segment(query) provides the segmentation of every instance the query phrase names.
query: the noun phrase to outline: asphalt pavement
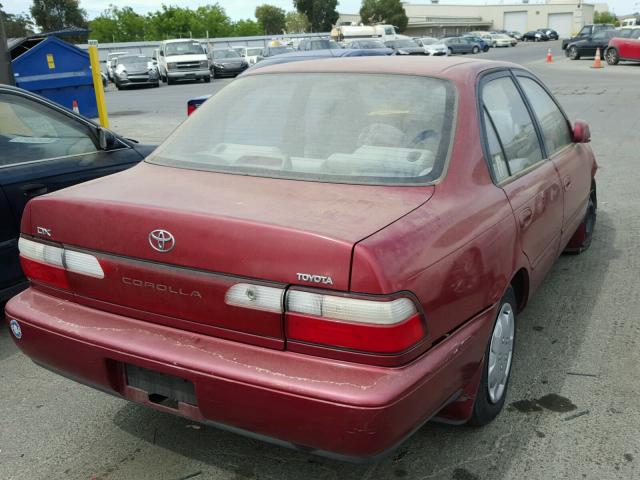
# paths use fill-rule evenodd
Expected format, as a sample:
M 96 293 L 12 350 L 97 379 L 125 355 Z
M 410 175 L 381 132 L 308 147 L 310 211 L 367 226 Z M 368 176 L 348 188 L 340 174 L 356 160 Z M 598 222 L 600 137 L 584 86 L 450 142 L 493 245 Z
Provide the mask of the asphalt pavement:
M 590 68 L 593 59 L 570 61 L 561 54 L 559 41 L 494 50 L 480 57 L 521 63 L 539 75 L 557 96 L 571 118 L 586 120 L 591 126 L 592 142 L 600 167 L 597 175 L 599 210 L 592 248 L 581 256 L 562 256 L 518 320 L 515 358 L 505 411 L 492 423 L 482 428 L 426 424 L 390 458 L 366 465 L 347 464 L 273 446 L 129 403 L 77 384 L 35 366 L 15 348 L 4 325 L 0 329 L 0 479 L 49 480 L 55 479 L 194 480 L 287 479 L 326 480 L 431 479 L 473 480 L 498 479 L 640 479 L 640 375 L 640 292 L 638 274 L 640 267 L 640 199 L 638 153 L 640 66 L 622 65 L 597 70 Z M 229 82 L 225 80 L 210 84 L 179 85 L 146 91 L 108 92 L 107 97 L 115 130 L 132 137 L 139 133 L 143 141 L 161 140 L 186 117 L 186 98 L 212 92 Z M 545 60 L 547 48 L 552 47 L 555 62 L 547 64 Z M 152 135 L 145 133 L 145 124 L 155 128 Z

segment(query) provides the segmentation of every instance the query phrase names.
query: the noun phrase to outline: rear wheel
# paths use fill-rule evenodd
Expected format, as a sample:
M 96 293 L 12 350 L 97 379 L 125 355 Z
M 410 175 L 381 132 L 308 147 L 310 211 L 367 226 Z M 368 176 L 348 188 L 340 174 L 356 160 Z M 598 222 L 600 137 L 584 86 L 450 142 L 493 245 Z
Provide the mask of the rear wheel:
M 453 50 L 450 46 L 448 49 L 448 53 L 449 55 L 453 55 Z
M 612 65 L 616 65 L 618 64 L 620 59 L 619 56 L 618 52 L 615 48 L 611 47 L 605 51 L 605 57 L 607 64 Z
M 478 54 L 480 51 L 479 47 L 475 46 L 474 46 L 472 50 L 473 55 L 474 54 Z
M 209 83 L 211 81 L 211 77 L 209 76 L 205 77 L 204 76 L 203 80 L 205 83 Z
M 175 82 L 176 81 L 170 78 L 171 77 L 166 77 L 166 81 L 167 85 L 173 85 Z
M 574 45 L 569 48 L 569 58 L 573 60 L 579 60 L 580 58 L 577 47 Z
M 490 422 L 499 414 L 505 403 L 507 387 L 510 376 L 515 340 L 515 329 L 517 302 L 513 288 L 509 286 L 499 305 L 497 317 L 487 347 L 484 360 L 483 372 L 474 405 L 472 415 L 468 422 L 472 425 L 481 426 Z

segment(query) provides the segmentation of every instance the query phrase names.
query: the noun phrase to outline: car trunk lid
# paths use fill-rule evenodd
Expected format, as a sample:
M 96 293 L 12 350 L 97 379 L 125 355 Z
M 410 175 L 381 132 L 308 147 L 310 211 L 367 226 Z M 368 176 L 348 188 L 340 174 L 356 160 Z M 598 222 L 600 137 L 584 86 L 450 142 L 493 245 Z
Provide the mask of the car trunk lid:
M 225 304 L 225 293 L 232 285 L 248 281 L 283 287 L 290 284 L 306 284 L 347 291 L 349 287 L 352 250 L 356 243 L 388 225 L 428 200 L 434 187 L 391 187 L 333 184 L 263 178 L 179 169 L 144 163 L 125 172 L 86 183 L 33 200 L 23 223 L 23 233 L 38 236 L 38 226 L 52 233 L 45 239 L 96 255 L 105 270 L 104 279 L 88 278 L 75 274 L 69 274 L 71 288 L 78 297 L 92 299 L 100 309 L 127 309 L 127 315 L 165 323 L 174 318 L 186 329 L 223 329 L 265 337 L 282 338 L 282 318 L 278 312 L 255 312 Z M 174 237 L 161 248 L 151 232 L 168 232 Z

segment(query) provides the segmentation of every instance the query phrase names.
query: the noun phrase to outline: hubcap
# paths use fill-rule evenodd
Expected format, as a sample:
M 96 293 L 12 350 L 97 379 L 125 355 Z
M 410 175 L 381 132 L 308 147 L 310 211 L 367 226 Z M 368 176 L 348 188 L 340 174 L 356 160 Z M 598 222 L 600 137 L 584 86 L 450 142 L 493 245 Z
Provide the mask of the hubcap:
M 509 375 L 512 359 L 513 352 L 515 319 L 512 307 L 509 303 L 504 303 L 501 308 L 498 315 L 492 335 L 489 355 L 488 374 L 488 391 L 489 397 L 492 403 L 496 403 L 503 397 Z

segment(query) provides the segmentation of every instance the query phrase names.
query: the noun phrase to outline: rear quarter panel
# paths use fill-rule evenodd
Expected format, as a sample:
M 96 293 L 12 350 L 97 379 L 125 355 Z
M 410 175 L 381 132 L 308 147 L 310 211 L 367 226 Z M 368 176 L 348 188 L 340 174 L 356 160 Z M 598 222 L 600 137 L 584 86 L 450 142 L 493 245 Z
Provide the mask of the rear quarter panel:
M 470 77 L 465 81 L 457 80 L 459 101 L 455 139 L 447 171 L 430 201 L 376 234 L 355 245 L 352 272 L 351 290 L 360 292 L 387 293 L 408 290 L 417 295 L 424 310 L 431 341 L 435 341 L 453 330 L 476 314 L 497 302 L 502 296 L 514 273 L 521 267 L 527 268 L 517 238 L 516 225 L 511 207 L 502 189 L 494 185 L 483 156 L 480 140 L 480 127 L 477 119 L 475 77 Z

